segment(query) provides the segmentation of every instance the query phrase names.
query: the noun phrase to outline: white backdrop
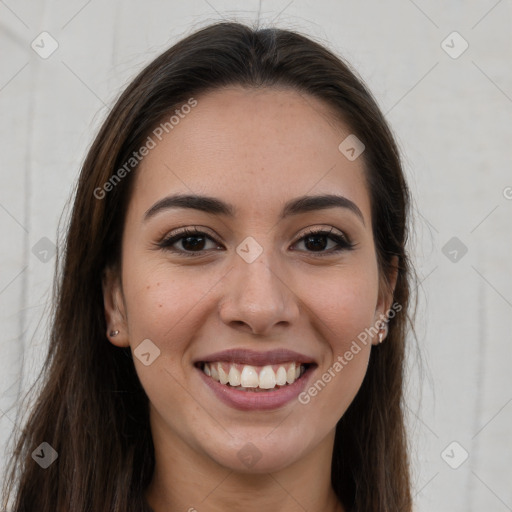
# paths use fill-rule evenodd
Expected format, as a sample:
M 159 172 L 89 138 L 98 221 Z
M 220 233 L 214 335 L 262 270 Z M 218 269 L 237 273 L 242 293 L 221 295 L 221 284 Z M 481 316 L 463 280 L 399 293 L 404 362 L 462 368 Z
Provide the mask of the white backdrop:
M 2 444 L 2 469 L 5 465 L 7 442 L 17 416 L 16 400 L 34 382 L 46 350 L 47 311 L 54 270 L 58 222 L 92 138 L 121 89 L 149 61 L 180 38 L 210 22 L 224 18 L 251 22 L 259 17 L 263 25 L 272 22 L 281 27 L 300 30 L 325 43 L 355 67 L 373 91 L 398 138 L 415 201 L 415 232 L 411 246 L 420 279 L 417 337 L 426 376 L 421 380 L 416 351 L 412 351 L 408 386 L 416 510 L 441 512 L 512 511 L 512 333 L 512 174 L 511 167 L 512 71 L 512 0 L 429 2 L 422 0 L 359 1 L 309 0 L 244 1 L 210 0 L 175 1 L 67 0 L 0 0 L 1 57 L 0 82 L 0 217 L 1 235 L 0 303 L 1 317 L 0 360 L 0 440 Z

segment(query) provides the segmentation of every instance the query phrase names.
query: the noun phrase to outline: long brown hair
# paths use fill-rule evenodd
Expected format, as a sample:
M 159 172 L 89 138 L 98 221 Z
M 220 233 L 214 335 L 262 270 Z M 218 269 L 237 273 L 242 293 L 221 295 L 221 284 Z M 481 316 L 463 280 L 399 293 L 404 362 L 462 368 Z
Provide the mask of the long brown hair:
M 148 399 L 136 374 L 130 348 L 118 348 L 107 340 L 101 278 L 106 267 L 119 264 L 122 230 L 136 167 L 100 197 L 98 191 L 136 152 L 161 119 L 194 96 L 229 85 L 240 85 L 248 88 L 282 86 L 322 99 L 365 145 L 364 162 L 371 203 L 374 238 L 381 276 L 390 277 L 394 255 L 398 257 L 398 278 L 392 299 L 402 307 L 390 321 L 386 342 L 372 349 L 368 369 L 360 390 L 337 426 L 332 463 L 332 486 L 345 508 L 359 511 L 408 512 L 412 510 L 408 448 L 404 422 L 403 383 L 406 334 L 409 322 L 411 269 L 405 247 L 408 236 L 409 194 L 395 140 L 374 98 L 354 71 L 326 47 L 297 32 L 274 28 L 256 29 L 234 22 L 220 22 L 201 29 L 178 42 L 150 63 L 122 93 L 90 148 L 79 176 L 62 257 L 57 257 L 49 351 L 42 374 L 43 383 L 24 429 L 18 431 L 3 503 L 14 495 L 12 512 L 139 512 L 145 508 L 143 494 L 153 475 L 154 453 L 148 415 Z M 33 461 L 32 452 L 45 441 L 59 454 L 56 461 L 45 470 Z

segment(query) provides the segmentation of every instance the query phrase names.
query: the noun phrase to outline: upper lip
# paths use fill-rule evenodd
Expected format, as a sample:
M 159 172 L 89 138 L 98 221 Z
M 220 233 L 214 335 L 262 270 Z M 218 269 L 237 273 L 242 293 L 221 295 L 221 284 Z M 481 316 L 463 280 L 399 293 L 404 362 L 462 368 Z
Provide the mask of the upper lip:
M 313 358 L 297 352 L 286 349 L 275 349 L 270 351 L 262 352 L 240 348 L 238 349 L 230 349 L 222 351 L 197 359 L 194 363 L 207 362 L 228 362 L 258 366 L 278 364 L 288 362 L 297 362 L 305 364 L 316 364 Z

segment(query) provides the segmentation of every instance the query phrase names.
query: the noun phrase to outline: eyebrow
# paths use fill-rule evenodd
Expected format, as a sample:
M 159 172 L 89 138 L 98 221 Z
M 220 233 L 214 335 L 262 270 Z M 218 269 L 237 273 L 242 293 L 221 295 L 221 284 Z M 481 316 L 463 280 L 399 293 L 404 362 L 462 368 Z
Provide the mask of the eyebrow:
M 145 212 L 143 219 L 145 222 L 162 210 L 177 208 L 193 209 L 216 215 L 224 215 L 230 217 L 236 217 L 236 207 L 216 198 L 207 196 L 178 194 L 165 197 L 158 201 Z M 340 195 L 328 194 L 329 195 L 304 196 L 288 201 L 285 205 L 281 213 L 280 220 L 287 217 L 317 210 L 322 210 L 337 207 L 347 209 L 355 214 L 362 222 L 365 226 L 364 216 L 358 206 L 352 201 L 345 197 Z

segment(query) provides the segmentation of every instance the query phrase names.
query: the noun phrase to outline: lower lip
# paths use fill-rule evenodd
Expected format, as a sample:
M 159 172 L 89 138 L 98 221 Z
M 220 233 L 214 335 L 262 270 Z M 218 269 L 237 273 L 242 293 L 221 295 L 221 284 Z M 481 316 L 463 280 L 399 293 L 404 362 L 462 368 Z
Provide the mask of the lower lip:
M 302 392 L 315 368 L 314 366 L 310 366 L 299 379 L 293 383 L 272 391 L 265 392 L 263 391 L 255 392 L 238 390 L 223 384 L 206 375 L 200 368 L 196 368 L 199 372 L 203 380 L 213 391 L 221 401 L 230 406 L 240 410 L 269 410 L 276 409 L 283 406 L 296 398 Z

